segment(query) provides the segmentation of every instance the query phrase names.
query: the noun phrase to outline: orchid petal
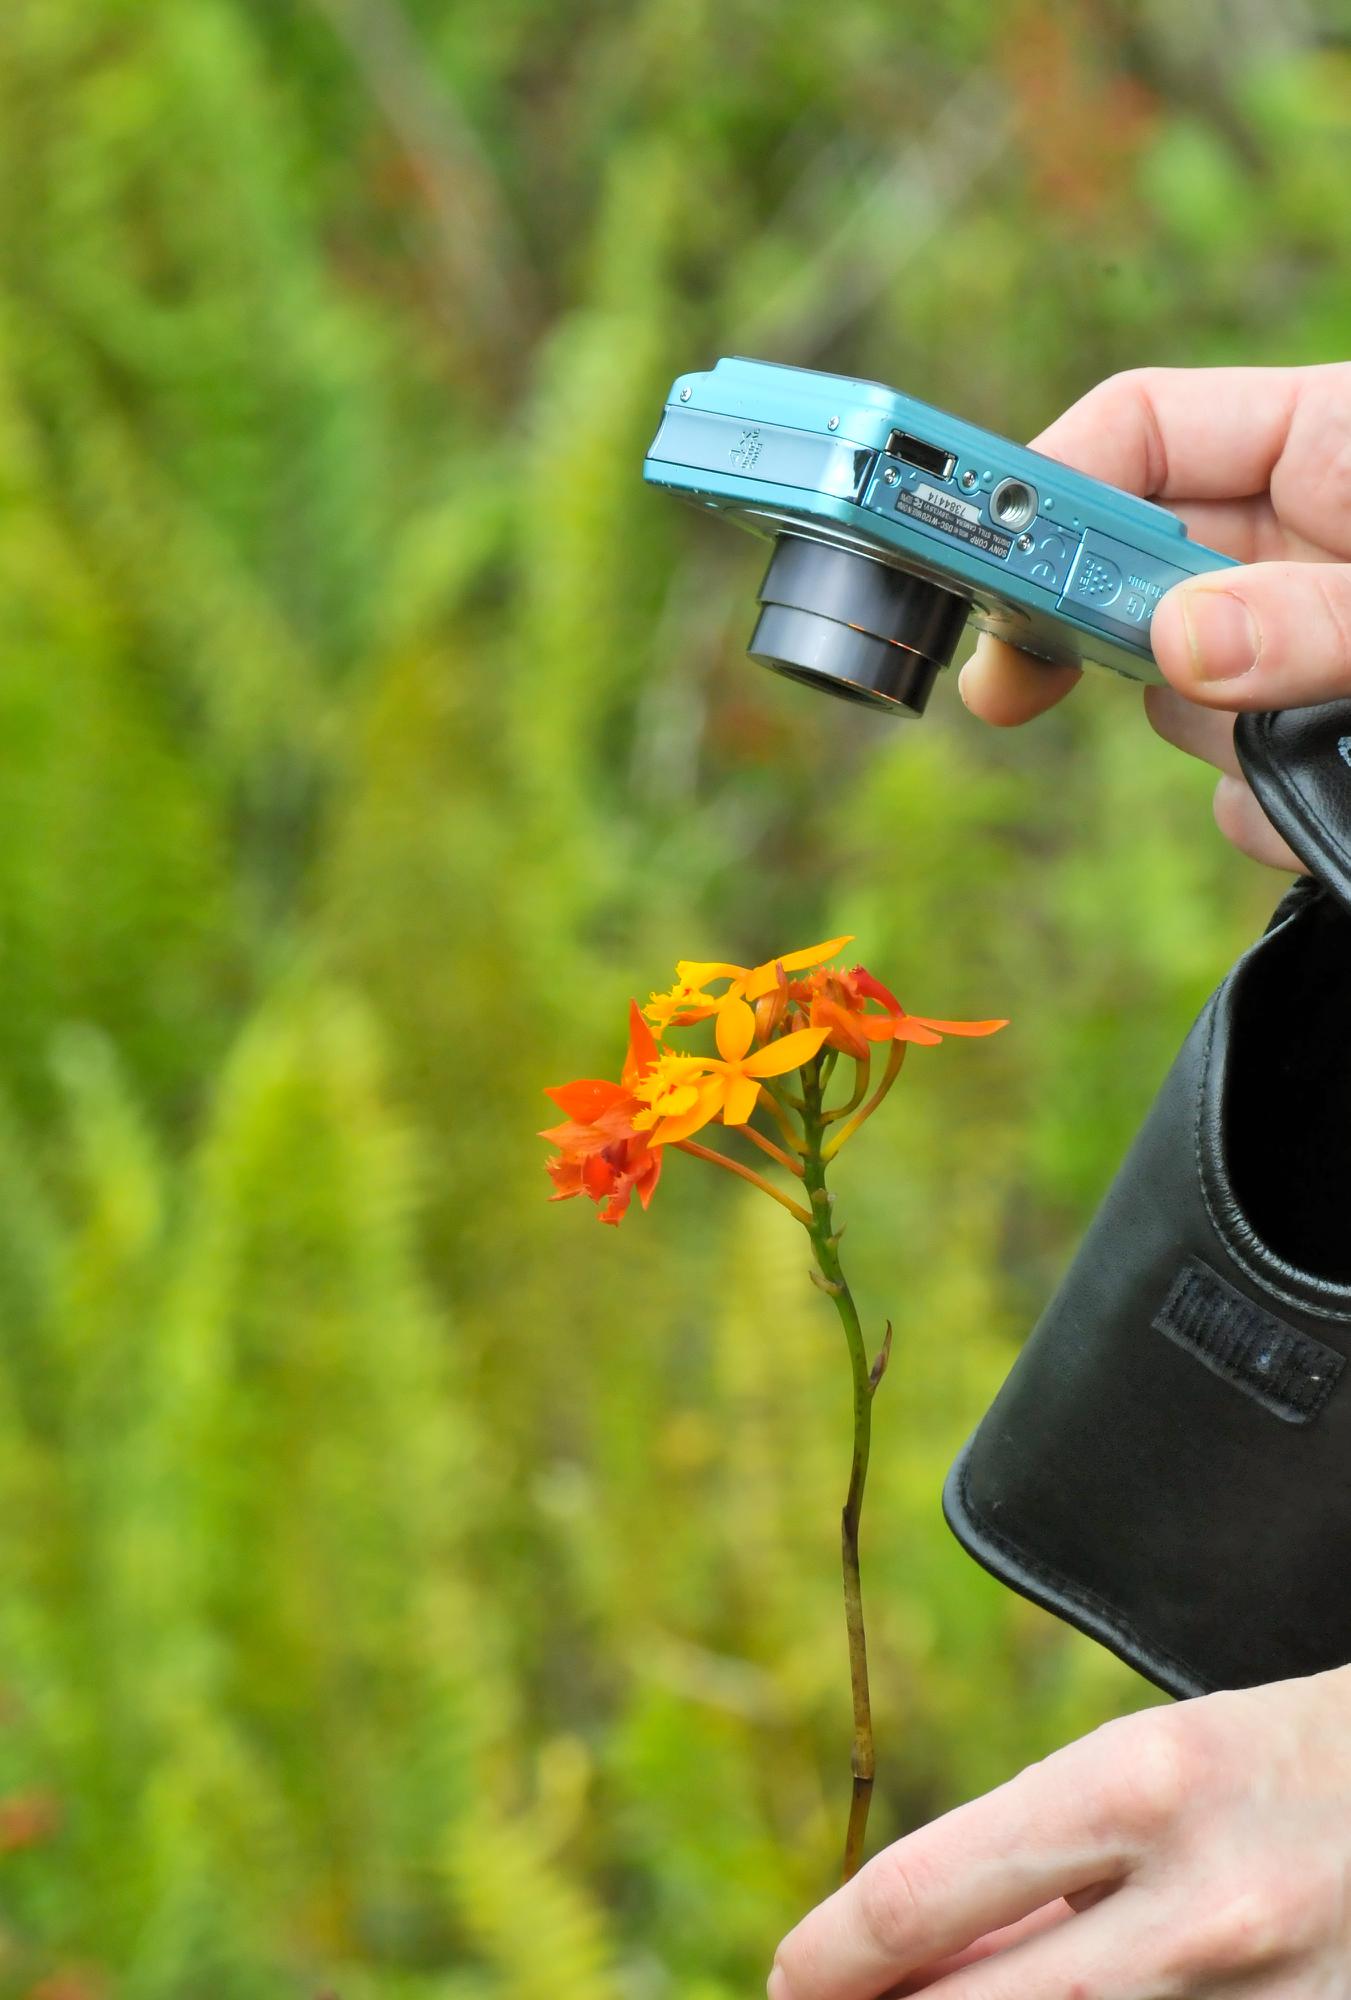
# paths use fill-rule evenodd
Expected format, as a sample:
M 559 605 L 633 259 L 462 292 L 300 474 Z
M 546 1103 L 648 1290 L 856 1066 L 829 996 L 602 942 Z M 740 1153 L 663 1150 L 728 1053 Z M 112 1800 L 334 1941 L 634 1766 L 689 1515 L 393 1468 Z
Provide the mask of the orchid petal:
M 908 1042 L 924 1046 L 937 1046 L 943 1037 L 918 1017 L 902 1015 L 879 1019 L 875 1017 L 865 1019 L 862 1025 L 870 1041 L 887 1041 Z
M 662 1154 L 659 1150 L 648 1154 L 641 1169 L 635 1178 L 635 1184 L 643 1211 L 648 1209 L 660 1179 L 663 1160 Z
M 743 1074 L 729 1079 L 723 1109 L 723 1123 L 729 1126 L 738 1126 L 746 1123 L 755 1109 L 760 1095 L 760 1084 L 752 1078 Z
M 713 1120 L 721 1107 L 725 1086 L 721 1078 L 714 1078 L 705 1084 L 695 1105 L 678 1116 L 660 1119 L 648 1137 L 648 1145 L 653 1149 L 680 1142 Z
M 680 1117 L 698 1102 L 700 1092 L 694 1083 L 672 1084 L 662 1095 L 661 1106 L 661 1116 L 666 1117 Z
M 918 1020 L 924 1026 L 934 1030 L 940 1034 L 967 1037 L 983 1037 L 993 1034 L 1009 1024 L 1003 1019 L 976 1021 L 957 1021 L 907 1015 L 908 1020 Z
M 622 1072 L 622 1083 L 627 1086 L 657 1061 L 660 1052 L 657 1042 L 636 1001 L 631 999 L 629 1018 L 629 1050 Z
M 709 979 L 723 978 L 740 979 L 746 976 L 748 968 L 723 962 L 679 961 L 676 967 L 677 980 L 680 986 L 700 990 Z
M 742 990 L 748 1000 L 758 999 L 771 990 L 777 982 L 780 967 L 786 972 L 808 968 L 826 962 L 852 940 L 852 935 L 845 935 L 820 944 L 780 956 L 753 969 L 745 978 Z
M 799 1068 L 815 1056 L 825 1039 L 825 1029 L 810 1028 L 796 1031 L 771 1043 L 746 1060 L 742 1066 L 744 1075 L 757 1078 L 778 1075 Z
M 572 1198 L 583 1192 L 582 1167 L 580 1161 L 557 1157 L 546 1161 L 546 1170 L 554 1184 L 555 1192 L 548 1198 L 552 1201 L 560 1201 Z
M 988 1036 L 1008 1025 L 1006 1020 L 963 1022 L 903 1014 L 898 1017 L 870 1018 L 863 1023 L 865 1032 L 872 1041 L 889 1040 L 908 1041 L 927 1046 L 936 1045 L 946 1034 L 970 1038 Z
M 539 1130 L 537 1136 L 566 1152 L 575 1154 L 582 1149 L 597 1150 L 604 1142 L 591 1126 L 581 1125 L 573 1120 L 562 1124 Z
M 753 1044 L 755 1029 L 755 1016 L 749 1005 L 742 999 L 734 998 L 728 1000 L 719 1010 L 715 1027 L 715 1038 L 720 1056 L 727 1062 L 739 1063 Z
M 603 1079 L 580 1079 L 558 1087 L 548 1088 L 544 1093 L 574 1121 L 583 1124 L 591 1123 L 626 1093 L 621 1085 Z
M 857 990 L 862 996 L 876 1000 L 892 1014 L 900 1014 L 904 1012 L 898 999 L 887 987 L 865 968 L 861 965 L 853 968 L 851 976 Z
M 660 1034 L 672 1027 L 691 1025 L 712 1015 L 721 1003 L 721 996 L 706 995 L 693 987 L 678 986 L 669 992 L 651 995 L 648 1004 L 642 1011 Z
M 581 1176 L 584 1189 L 593 1200 L 599 1201 L 612 1193 L 621 1177 L 612 1163 L 598 1154 L 585 1161 L 582 1167 Z
M 811 1009 L 811 1026 L 825 1028 L 827 1039 L 831 1045 L 857 1060 L 865 1060 L 871 1048 L 864 1032 L 864 1023 L 857 1012 L 853 1013 L 821 994 L 813 998 Z

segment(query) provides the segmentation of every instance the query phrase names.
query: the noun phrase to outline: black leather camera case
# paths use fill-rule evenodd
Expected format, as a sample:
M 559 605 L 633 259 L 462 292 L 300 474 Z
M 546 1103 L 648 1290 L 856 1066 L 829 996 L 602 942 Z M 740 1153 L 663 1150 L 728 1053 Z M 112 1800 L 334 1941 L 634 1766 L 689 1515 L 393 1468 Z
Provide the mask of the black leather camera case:
M 1311 872 L 1284 896 L 1266 933 L 1234 966 L 1196 1022 L 1058 1291 L 949 1476 L 943 1502 L 950 1525 L 969 1551 L 1002 1580 L 1094 1636 L 1174 1695 L 1257 1684 L 1351 1663 L 1351 835 L 1351 703 L 1241 718 L 1235 739 L 1243 766 L 1267 811 Z

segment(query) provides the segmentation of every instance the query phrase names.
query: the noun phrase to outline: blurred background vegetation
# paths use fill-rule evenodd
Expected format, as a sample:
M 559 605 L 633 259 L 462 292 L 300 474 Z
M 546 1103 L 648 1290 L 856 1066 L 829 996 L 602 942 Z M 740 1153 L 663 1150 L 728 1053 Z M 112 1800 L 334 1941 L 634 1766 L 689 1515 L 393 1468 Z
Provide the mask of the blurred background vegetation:
M 940 1476 L 1028 1329 L 1197 1006 L 1278 892 L 1213 834 L 1206 778 L 1153 740 L 1130 690 L 1098 676 L 1058 713 L 1010 738 L 977 727 L 945 681 L 922 728 L 892 726 L 761 674 L 742 659 L 763 552 L 642 486 L 638 469 L 671 375 L 736 351 L 880 377 L 1023 437 L 1105 372 L 1138 362 L 1321 361 L 1351 352 L 1350 57 L 1327 12 L 1294 0 L 1165 5 L 777 0 L 8 0 L 0 45 L 0 1995 L 127 2000 L 740 2000 L 759 1991 L 776 1938 L 832 1882 L 844 1806 L 848 1711 L 835 1536 L 848 1444 L 845 1358 L 789 1220 L 684 1159 L 620 1233 L 545 1201 L 542 1085 L 615 1067 L 627 994 L 665 983 L 677 955 L 756 958 L 842 930 L 916 1011 L 1014 1017 L 997 1043 L 922 1052 L 839 1176 L 856 1286 L 875 1325 L 896 1319 L 865 1543 L 881 1764 L 878 1843 L 1150 1692 L 972 1567 L 940 1524 Z

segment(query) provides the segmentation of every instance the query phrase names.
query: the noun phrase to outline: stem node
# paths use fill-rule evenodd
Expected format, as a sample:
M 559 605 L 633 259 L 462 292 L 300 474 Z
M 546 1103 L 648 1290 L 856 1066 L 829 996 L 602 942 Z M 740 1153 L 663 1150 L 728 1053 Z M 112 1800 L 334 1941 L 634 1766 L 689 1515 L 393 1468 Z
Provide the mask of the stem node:
M 869 1385 L 870 1393 L 875 1393 L 886 1371 L 890 1357 L 893 1338 L 893 1323 L 888 1319 L 883 1341 L 869 1373 Z

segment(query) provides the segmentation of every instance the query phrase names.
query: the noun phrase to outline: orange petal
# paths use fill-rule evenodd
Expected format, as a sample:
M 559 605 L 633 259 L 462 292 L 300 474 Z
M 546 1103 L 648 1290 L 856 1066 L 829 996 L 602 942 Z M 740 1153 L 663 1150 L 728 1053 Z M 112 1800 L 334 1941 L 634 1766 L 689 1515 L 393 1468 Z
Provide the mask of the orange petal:
M 869 1040 L 874 1042 L 889 1041 L 909 1042 L 925 1046 L 937 1046 L 943 1038 L 918 1017 L 902 1015 L 883 1018 L 867 1017 L 861 1024 Z
M 593 1200 L 599 1201 L 612 1193 L 619 1179 L 616 1170 L 608 1160 L 598 1154 L 584 1162 L 582 1168 L 582 1179 L 585 1190 Z
M 631 998 L 629 1014 L 629 1049 L 622 1073 L 622 1084 L 629 1085 L 658 1059 L 659 1049 L 655 1038 L 636 1001 Z
M 810 1028 L 796 1031 L 772 1042 L 746 1060 L 742 1066 L 744 1075 L 751 1077 L 765 1077 L 777 1075 L 799 1068 L 818 1052 L 825 1038 L 825 1029 Z
M 649 1154 L 635 1180 L 635 1184 L 643 1211 L 648 1209 L 660 1179 L 663 1160 L 663 1154 L 659 1150 Z
M 786 972 L 805 968 L 826 962 L 852 940 L 852 935 L 845 935 L 801 950 L 786 954 L 757 967 L 747 976 L 743 991 L 748 1000 L 758 999 L 776 984 L 780 966 Z
M 952 1035 L 966 1037 L 983 1037 L 993 1034 L 1009 1024 L 1006 1019 L 976 1021 L 956 1021 L 906 1015 L 905 1019 L 920 1021 L 922 1025 L 944 1035 Z
M 574 1152 L 584 1145 L 589 1150 L 595 1147 L 596 1140 L 589 1127 L 579 1125 L 573 1120 L 556 1126 L 540 1129 L 536 1135 L 566 1152 Z
M 734 1063 L 740 1061 L 751 1047 L 755 1031 L 755 1016 L 750 1006 L 742 999 L 734 998 L 725 1002 L 718 1012 L 715 1029 L 715 1038 L 720 1056 L 726 1061 Z
M 893 1014 L 899 1014 L 904 1011 L 895 995 L 863 966 L 855 966 L 851 976 L 856 989 L 863 996 L 877 1001 Z
M 556 1190 L 548 1198 L 555 1202 L 566 1200 L 581 1194 L 584 1187 L 581 1162 L 555 1158 L 544 1163 Z
M 828 1041 L 842 1052 L 858 1060 L 866 1060 L 871 1050 L 861 1018 L 823 995 L 816 995 L 812 1001 L 811 1025 L 825 1029 Z
M 621 1085 L 602 1079 L 580 1079 L 558 1087 L 547 1088 L 545 1094 L 567 1114 L 570 1119 L 583 1124 L 591 1123 L 626 1093 Z

